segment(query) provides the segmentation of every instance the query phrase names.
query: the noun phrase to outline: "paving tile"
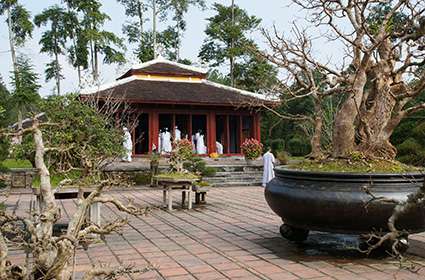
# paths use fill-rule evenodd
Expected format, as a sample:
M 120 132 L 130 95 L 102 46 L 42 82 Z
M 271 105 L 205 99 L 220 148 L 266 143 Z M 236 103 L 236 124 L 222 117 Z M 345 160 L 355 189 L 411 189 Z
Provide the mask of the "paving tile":
M 77 260 L 75 279 L 81 279 L 86 271 L 94 265 L 105 264 L 113 266 L 132 265 L 136 268 L 143 268 L 149 265 L 155 265 L 154 270 L 141 274 L 133 274 L 121 278 L 134 280 L 145 279 L 171 280 L 194 279 L 202 280 L 217 279 L 240 279 L 299 280 L 304 279 L 327 280 L 385 280 L 389 279 L 408 280 L 425 279 L 425 234 L 413 235 L 410 239 L 414 247 L 410 251 L 409 259 L 418 266 L 416 273 L 406 270 L 400 270 L 397 262 L 389 258 L 374 259 L 358 256 L 333 254 L 321 249 L 298 246 L 285 240 L 280 236 L 278 228 L 282 221 L 270 209 L 264 199 L 264 189 L 259 187 L 230 187 L 212 189 L 208 195 L 208 204 L 190 211 L 178 209 L 170 213 L 163 210 L 154 210 L 149 215 L 142 217 L 133 217 L 118 213 L 114 207 L 102 206 L 102 219 L 107 220 L 128 216 L 129 223 L 120 234 L 106 235 L 105 242 L 93 244 L 87 252 L 80 248 L 76 252 Z M 139 205 L 157 206 L 161 204 L 162 195 L 161 191 L 153 189 L 110 191 L 111 195 L 119 199 L 131 198 Z M 31 198 L 29 194 L 13 194 L 7 198 L 6 204 L 14 208 L 18 200 L 18 213 L 24 214 Z M 60 202 L 64 214 L 60 222 L 66 222 L 76 210 L 76 201 L 70 200 Z M 24 263 L 23 250 L 10 250 L 9 259 L 17 263 Z

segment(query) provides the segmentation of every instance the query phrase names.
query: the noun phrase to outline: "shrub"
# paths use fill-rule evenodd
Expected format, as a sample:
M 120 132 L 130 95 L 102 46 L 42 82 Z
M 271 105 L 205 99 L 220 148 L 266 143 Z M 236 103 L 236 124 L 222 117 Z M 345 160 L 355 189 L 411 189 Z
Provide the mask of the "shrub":
M 288 154 L 284 151 L 278 151 L 276 155 L 276 159 L 278 160 L 280 164 L 284 165 L 288 164 Z
M 300 136 L 296 136 L 292 138 L 287 142 L 287 150 L 291 156 L 304 156 L 310 153 L 311 149 L 311 147 L 308 139 L 307 138 L 303 138 Z
M 270 141 L 270 145 L 272 152 L 276 157 L 278 153 L 284 151 L 285 145 L 285 144 L 284 140 L 280 139 L 274 139 Z
M 184 168 L 190 172 L 200 175 L 204 177 L 210 177 L 215 175 L 216 171 L 215 167 L 210 167 L 206 166 L 206 163 L 202 158 L 198 157 L 193 157 L 190 159 L 191 160 L 184 163 Z
M 241 150 L 246 159 L 250 160 L 254 160 L 261 156 L 263 146 L 258 140 L 251 138 L 249 138 L 244 141 L 241 147 Z
M 136 185 L 149 185 L 151 182 L 151 174 L 146 172 L 139 172 L 134 176 L 133 180 Z
M 425 164 L 425 150 L 423 146 L 419 144 L 417 140 L 412 138 L 409 138 L 399 145 L 398 146 L 398 160 L 404 163 L 419 166 L 424 166 Z

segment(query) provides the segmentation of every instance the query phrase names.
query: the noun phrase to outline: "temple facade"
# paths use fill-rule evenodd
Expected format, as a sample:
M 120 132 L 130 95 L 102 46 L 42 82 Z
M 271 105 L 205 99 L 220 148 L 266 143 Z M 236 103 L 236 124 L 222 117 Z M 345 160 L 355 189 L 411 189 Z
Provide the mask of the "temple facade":
M 241 90 L 209 81 L 206 70 L 159 58 L 133 67 L 112 83 L 81 91 L 82 98 L 87 95 L 94 96 L 100 100 L 105 99 L 123 100 L 137 112 L 137 126 L 131 131 L 134 145 L 133 150 L 133 156 L 140 156 L 151 153 L 153 149 L 164 150 L 165 141 L 186 138 L 194 143 L 194 152 L 205 155 L 217 152 L 224 155 L 239 155 L 242 142 L 247 138 L 254 138 L 260 140 L 260 107 L 266 102 L 270 102 L 264 95 Z M 205 147 L 198 148 L 201 144 Z

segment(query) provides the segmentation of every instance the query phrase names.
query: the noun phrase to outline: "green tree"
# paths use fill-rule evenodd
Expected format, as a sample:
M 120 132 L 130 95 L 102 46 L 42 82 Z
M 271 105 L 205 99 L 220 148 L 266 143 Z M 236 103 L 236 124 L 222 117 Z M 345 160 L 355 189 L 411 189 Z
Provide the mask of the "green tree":
M 176 54 L 173 50 L 176 48 L 178 40 L 178 35 L 173 28 L 170 27 L 165 30 L 157 34 L 157 43 L 164 47 L 164 56 L 168 59 L 172 60 L 176 60 Z M 143 40 L 143 44 L 140 44 L 138 48 L 134 52 L 142 63 L 151 60 L 155 58 L 155 52 L 153 38 L 153 33 L 149 31 L 143 33 L 142 36 Z
M 55 5 L 46 9 L 41 13 L 35 16 L 34 22 L 38 27 L 43 26 L 50 26 L 47 30 L 43 32 L 42 37 L 39 43 L 41 44 L 41 51 L 54 57 L 53 61 L 47 64 L 45 71 L 47 81 L 54 79 L 56 80 L 56 90 L 58 95 L 60 95 L 60 82 L 63 77 L 61 73 L 61 66 L 59 62 L 59 56 L 64 54 L 66 50 L 66 45 L 67 39 L 71 36 L 70 32 L 73 15 L 69 13 L 63 8 L 57 5 Z
M 214 8 L 216 15 L 208 19 L 209 22 L 205 31 L 207 37 L 202 45 L 199 57 L 206 62 L 210 62 L 210 66 L 215 67 L 221 65 L 224 61 L 229 61 L 230 67 L 229 74 L 231 82 L 231 86 L 235 84 L 234 73 L 235 64 L 239 61 L 237 60 L 247 54 L 248 50 L 256 47 L 252 39 L 248 38 L 248 34 L 256 29 L 260 23 L 262 21 L 254 16 L 248 15 L 246 11 L 240 8 L 235 5 L 227 6 L 215 3 Z
M 80 27 L 77 29 L 78 33 L 75 38 L 76 42 L 75 49 L 74 60 L 78 62 L 77 65 L 90 61 L 91 70 L 94 80 L 98 80 L 99 76 L 99 55 L 103 55 L 103 62 L 107 64 L 116 63 L 121 63 L 125 62 L 124 49 L 124 45 L 121 39 L 112 32 L 104 30 L 103 29 L 104 24 L 111 19 L 107 14 L 101 11 L 102 4 L 97 0 L 68 0 L 67 2 L 69 6 L 81 15 Z M 87 54 L 88 58 L 79 58 L 79 57 Z M 89 50 L 87 51 L 82 51 L 83 47 Z
M 178 61 L 180 60 L 181 36 L 182 37 L 185 30 L 186 30 L 186 26 L 185 15 L 188 11 L 191 5 L 192 6 L 202 9 L 206 8 L 205 0 L 170 0 L 171 4 L 170 3 L 170 8 L 173 13 L 173 20 L 175 23 L 174 30 L 177 34 L 176 38 L 175 55 L 175 60 Z
M 8 117 L 8 113 L 10 113 L 10 110 L 8 110 L 9 105 L 9 101 L 10 95 L 2 81 L 0 76 L 0 130 L 8 125 L 8 121 L 10 120 Z M 1 166 L 1 162 L 7 157 L 9 148 L 9 142 L 7 138 L 5 137 L 0 137 L 0 169 L 2 168 Z M 1 178 L 0 180 L 0 185 L 1 183 Z
M 15 80 L 17 80 L 17 62 L 16 49 L 24 44 L 26 40 L 32 36 L 33 26 L 30 13 L 25 8 L 25 7 L 18 3 L 18 0 L 0 0 L 0 15 L 6 15 L 7 19 L 6 21 L 8 28 L 10 51 L 12 60 L 13 72 L 15 76 Z
M 16 112 L 17 117 L 18 121 L 18 127 L 22 129 L 22 123 L 23 117 L 27 112 L 33 111 L 37 108 L 37 104 L 40 100 L 40 97 L 38 91 L 40 87 L 38 83 L 38 75 L 35 71 L 30 59 L 23 55 L 17 56 L 17 70 L 15 74 L 11 76 L 12 83 L 14 87 L 9 100 L 11 108 L 13 108 L 13 112 Z
M 57 173 L 66 172 L 73 169 L 81 169 L 86 177 L 91 173 L 100 171 L 100 166 L 121 156 L 124 152 L 122 144 L 123 140 L 123 133 L 121 129 L 112 125 L 114 121 L 113 116 L 102 113 L 90 103 L 83 102 L 74 94 L 69 94 L 62 96 L 52 96 L 41 102 L 40 111 L 45 112 L 51 122 L 61 124 L 58 126 L 43 128 L 43 134 L 46 140 L 51 146 L 58 147 L 57 151 L 52 151 L 47 157 L 53 171 Z
M 165 19 L 168 13 L 170 6 L 170 0 L 147 0 L 147 6 L 152 12 L 152 19 L 151 17 L 152 25 L 152 41 L 154 57 L 155 59 L 158 55 L 158 36 L 157 23 L 158 19 L 162 21 Z
M 67 26 L 71 41 L 71 45 L 67 47 L 67 55 L 69 60 L 73 67 L 77 70 L 79 87 L 81 86 L 82 76 L 80 71 L 87 69 L 89 66 L 88 56 L 89 58 L 88 44 L 89 44 L 87 39 L 84 35 L 84 29 L 78 16 L 77 6 L 76 0 L 62 0 L 66 5 L 67 12 L 68 16 L 67 21 Z
M 127 38 L 130 43 L 135 43 L 139 42 L 140 44 L 143 42 L 144 26 L 145 21 L 146 23 L 145 12 L 147 11 L 147 7 L 143 0 L 116 0 L 125 7 L 125 15 L 133 19 L 128 21 L 123 25 L 123 31 Z
M 240 63 L 236 64 L 234 68 L 234 86 L 243 89 L 254 92 L 268 91 L 272 90 L 278 82 L 277 76 L 278 72 L 277 68 L 270 64 L 267 60 L 263 58 L 258 56 L 250 51 L 243 59 Z

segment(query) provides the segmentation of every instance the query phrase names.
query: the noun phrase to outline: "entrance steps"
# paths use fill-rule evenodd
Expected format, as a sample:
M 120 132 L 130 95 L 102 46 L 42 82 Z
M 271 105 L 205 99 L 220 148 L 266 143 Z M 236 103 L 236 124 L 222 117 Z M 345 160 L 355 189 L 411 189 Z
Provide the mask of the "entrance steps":
M 213 176 L 203 178 L 203 180 L 207 182 L 212 186 L 220 187 L 233 186 L 257 186 L 261 185 L 263 169 L 262 160 L 257 160 L 253 161 L 248 164 L 242 157 L 224 157 L 217 160 L 215 160 L 208 158 L 203 158 L 206 162 L 206 166 L 214 168 L 216 172 Z M 104 169 L 105 171 L 123 173 L 130 175 L 133 174 L 148 173 L 150 169 L 150 160 L 147 158 L 135 158 L 132 162 L 128 163 L 120 162 L 115 162 L 109 165 Z M 160 161 L 159 169 L 164 173 L 168 168 L 168 160 L 163 158 Z
M 222 187 L 227 186 L 256 186 L 261 185 L 263 169 L 262 165 L 259 163 L 255 163 L 248 165 L 244 163 L 240 163 L 238 164 L 222 164 L 224 165 L 217 164 L 211 165 L 207 164 L 207 166 L 214 167 L 217 171 L 214 176 L 209 177 L 205 177 L 202 179 L 210 184 L 209 185 Z

